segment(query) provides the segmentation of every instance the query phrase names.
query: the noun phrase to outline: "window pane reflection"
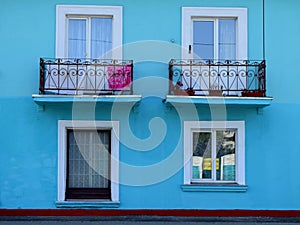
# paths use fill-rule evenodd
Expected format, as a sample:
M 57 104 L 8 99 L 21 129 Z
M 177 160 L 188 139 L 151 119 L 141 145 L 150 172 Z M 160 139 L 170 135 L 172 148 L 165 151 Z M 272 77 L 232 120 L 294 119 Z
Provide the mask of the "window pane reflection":
M 236 168 L 236 156 L 235 158 L 236 153 L 235 148 L 236 144 L 235 137 L 236 136 L 235 131 L 229 130 L 225 130 L 227 131 L 216 131 L 216 176 L 217 180 L 228 181 L 233 181 L 235 180 Z
M 212 177 L 212 151 L 211 136 L 212 136 L 210 132 L 196 132 L 194 133 L 193 134 L 193 171 L 192 178 L 195 179 L 211 179 Z
M 214 21 L 194 21 L 193 24 L 193 38 L 194 54 L 198 55 L 201 59 L 214 59 Z

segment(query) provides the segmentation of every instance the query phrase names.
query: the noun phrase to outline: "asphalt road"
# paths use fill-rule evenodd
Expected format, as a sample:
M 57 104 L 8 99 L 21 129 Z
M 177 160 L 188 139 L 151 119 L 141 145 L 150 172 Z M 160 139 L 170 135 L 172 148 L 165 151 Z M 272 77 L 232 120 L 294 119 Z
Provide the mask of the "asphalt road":
M 258 224 L 271 225 L 283 225 L 300 224 L 298 223 L 277 223 L 271 222 L 273 223 L 255 222 L 186 222 L 178 221 L 176 222 L 172 221 L 166 222 L 168 221 L 159 221 L 161 222 L 155 221 L 103 221 L 0 221 L 0 225 L 227 225 L 231 224 L 238 225 L 254 225 Z

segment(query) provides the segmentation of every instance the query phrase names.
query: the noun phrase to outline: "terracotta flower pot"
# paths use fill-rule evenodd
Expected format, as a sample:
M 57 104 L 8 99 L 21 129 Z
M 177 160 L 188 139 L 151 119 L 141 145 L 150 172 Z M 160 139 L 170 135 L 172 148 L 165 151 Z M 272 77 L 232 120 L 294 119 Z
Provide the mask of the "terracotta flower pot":
M 262 91 L 244 91 L 241 93 L 243 97 L 262 97 L 264 96 L 264 92 Z
M 195 91 L 191 89 L 187 90 L 186 89 L 186 93 L 190 96 L 191 96 L 195 95 Z
M 174 90 L 174 95 L 186 95 L 186 91 L 184 90 L 178 89 L 180 90 Z
M 212 96 L 222 96 L 222 92 L 224 91 L 221 90 L 209 90 L 209 95 Z
M 174 91 L 174 95 L 187 95 L 191 96 L 195 95 L 195 91 L 193 90 L 183 90 L 181 89 L 177 90 L 175 89 Z

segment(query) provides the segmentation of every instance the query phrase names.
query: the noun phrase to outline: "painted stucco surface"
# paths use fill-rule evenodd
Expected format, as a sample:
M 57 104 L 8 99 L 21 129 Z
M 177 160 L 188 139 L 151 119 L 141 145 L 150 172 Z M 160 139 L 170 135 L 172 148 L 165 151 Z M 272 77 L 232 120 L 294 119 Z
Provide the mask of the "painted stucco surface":
M 262 17 L 262 0 L 238 1 L 234 0 L 172 1 L 136 1 L 76 0 L 68 1 L 2 0 L 0 18 L 1 61 L 0 72 L 0 116 L 1 137 L 0 160 L 0 208 L 54 208 L 57 197 L 57 152 L 58 120 L 70 120 L 74 119 L 87 120 L 120 120 L 120 161 L 124 163 L 120 167 L 120 209 L 174 208 L 213 209 L 300 209 L 300 181 L 298 173 L 299 155 L 300 150 L 298 139 L 300 105 L 297 63 L 300 59 L 299 53 L 300 46 L 299 42 L 300 30 L 298 15 L 300 2 L 296 0 L 265 0 L 265 34 L 267 69 L 267 95 L 274 97 L 273 103 L 264 109 L 262 114 L 257 112 L 256 108 L 243 106 L 211 108 L 206 106 L 171 106 L 162 102 L 167 93 L 168 59 L 180 57 L 181 29 L 181 7 L 186 6 L 209 7 L 248 7 L 248 59 L 263 59 Z M 124 54 L 126 58 L 134 60 L 134 77 L 136 81 L 135 93 L 143 96 L 141 102 L 132 108 L 127 105 L 108 103 L 86 104 L 66 104 L 46 105 L 43 110 L 33 101 L 31 95 L 38 93 L 40 57 L 55 57 L 55 8 L 56 4 L 93 5 L 123 5 L 123 32 Z M 183 138 L 182 129 L 184 120 L 196 120 L 244 120 L 246 137 L 246 182 L 248 190 L 242 193 L 216 192 L 184 192 L 181 188 L 183 181 Z M 155 134 L 157 142 L 143 144 L 140 140 L 146 140 Z M 141 168 L 153 166 L 153 170 L 144 174 Z M 168 160 L 176 148 L 176 153 L 172 162 Z M 149 180 L 157 180 L 149 185 Z

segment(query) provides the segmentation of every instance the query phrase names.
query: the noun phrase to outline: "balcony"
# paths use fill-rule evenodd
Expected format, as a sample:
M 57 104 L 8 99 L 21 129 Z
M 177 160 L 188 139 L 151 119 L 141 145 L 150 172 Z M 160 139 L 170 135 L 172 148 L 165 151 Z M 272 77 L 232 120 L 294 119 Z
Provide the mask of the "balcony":
M 212 60 L 188 59 L 190 60 L 172 59 L 169 63 L 169 92 L 166 101 L 179 103 L 192 102 L 198 104 L 215 104 L 238 105 L 253 105 L 259 107 L 270 105 L 272 97 L 266 97 L 266 65 L 265 61 L 249 61 L 251 60 L 237 61 L 224 60 L 222 61 Z
M 141 99 L 141 95 L 133 95 L 133 89 L 132 85 L 133 77 L 133 60 L 114 60 L 92 59 L 63 59 L 59 58 L 53 59 L 48 59 L 40 58 L 40 72 L 39 76 L 40 82 L 38 95 L 33 95 L 33 99 L 38 103 L 55 102 L 73 102 L 74 100 L 87 102 L 88 101 L 115 102 L 116 100 L 124 102 L 135 102 Z

